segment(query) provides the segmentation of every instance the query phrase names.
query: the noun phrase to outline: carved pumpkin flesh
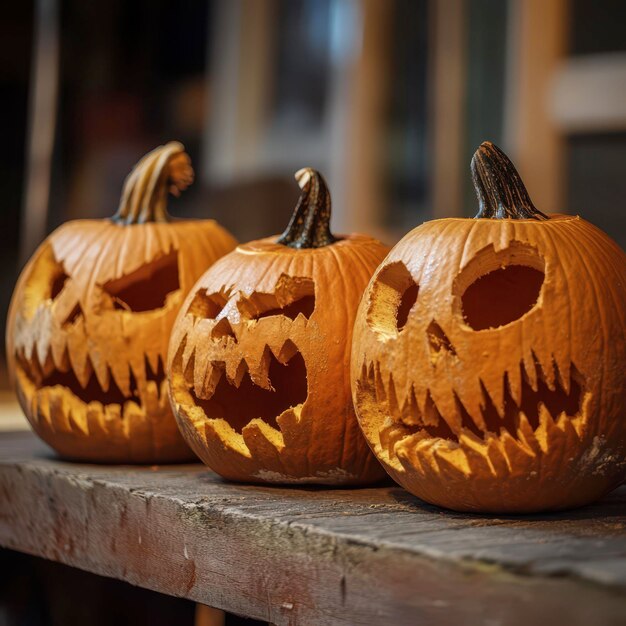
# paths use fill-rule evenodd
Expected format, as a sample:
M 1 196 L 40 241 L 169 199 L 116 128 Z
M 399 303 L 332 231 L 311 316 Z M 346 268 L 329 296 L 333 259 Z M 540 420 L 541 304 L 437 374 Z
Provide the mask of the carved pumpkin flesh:
M 556 216 L 548 218 L 534 208 L 518 175 L 504 154 L 487 142 L 476 153 L 472 165 L 481 208 L 476 219 L 445 219 L 428 222 L 409 233 L 393 250 L 378 269 L 366 290 L 355 326 L 352 368 L 354 401 L 362 428 L 373 450 L 393 478 L 421 499 L 453 509 L 495 512 L 526 512 L 569 507 L 591 502 L 618 484 L 626 475 L 626 341 L 626 256 L 604 233 L 578 217 Z
M 171 221 L 165 210 L 167 192 L 185 189 L 194 178 L 189 159 L 180 144 L 172 142 L 146 155 L 127 179 L 120 208 L 114 219 L 70 221 L 56 230 L 46 239 L 23 270 L 13 295 L 7 332 L 7 351 L 20 403 L 34 430 L 64 457 L 88 460 L 126 462 L 165 462 L 193 457 L 178 432 L 168 401 L 164 365 L 170 330 L 183 298 L 200 274 L 213 262 L 235 246 L 234 238 L 212 220 Z
M 388 250 L 370 237 L 351 235 L 336 240 L 329 232 L 330 196 L 321 175 L 307 168 L 296 175 L 303 192 L 286 234 L 242 245 L 210 268 L 189 294 L 173 330 L 169 353 L 170 390 L 173 406 L 186 440 L 205 463 L 228 479 L 244 481 L 305 482 L 334 484 L 367 482 L 384 475 L 359 431 L 350 398 L 349 359 L 351 333 L 358 302 L 371 275 Z

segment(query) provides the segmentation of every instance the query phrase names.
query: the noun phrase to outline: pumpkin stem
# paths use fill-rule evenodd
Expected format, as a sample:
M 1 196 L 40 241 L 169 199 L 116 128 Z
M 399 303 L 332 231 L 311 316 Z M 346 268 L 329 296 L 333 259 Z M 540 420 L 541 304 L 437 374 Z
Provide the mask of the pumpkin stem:
M 150 222 L 168 222 L 171 218 L 167 211 L 167 191 L 178 197 L 193 181 L 194 175 L 190 159 L 181 143 L 172 141 L 149 152 L 137 163 L 125 181 L 119 207 L 112 220 L 124 224 L 136 224 Z
M 299 199 L 287 228 L 277 242 L 293 248 L 317 248 L 329 245 L 336 241 L 330 230 L 331 200 L 329 190 L 323 177 L 319 172 L 311 168 L 304 168 L 295 173 L 295 177 L 302 191 Z
M 479 210 L 475 218 L 502 219 L 526 219 L 545 220 L 549 218 L 534 206 L 526 189 L 514 165 L 502 150 L 489 141 L 484 141 L 474 153 L 471 163 L 472 180 L 475 188 L 479 203 Z

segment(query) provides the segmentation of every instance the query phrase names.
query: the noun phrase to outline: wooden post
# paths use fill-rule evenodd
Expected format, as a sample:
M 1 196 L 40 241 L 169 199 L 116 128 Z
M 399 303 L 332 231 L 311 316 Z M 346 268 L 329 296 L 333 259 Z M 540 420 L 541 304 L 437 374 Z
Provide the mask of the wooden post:
M 43 239 L 46 233 L 53 151 L 56 125 L 59 61 L 58 0 L 37 0 L 35 16 L 35 32 L 29 101 L 28 124 L 28 145 L 23 208 L 22 215 L 20 250 L 20 262 L 25 263 L 36 247 Z
M 563 209 L 564 186 L 564 141 L 552 118 L 550 111 L 550 97 L 557 69 L 565 54 L 569 4 L 568 0 L 512 0 L 509 32 L 512 43 L 510 70 L 510 83 L 508 97 L 505 135 L 516 164 L 537 207 L 544 211 L 559 211 Z
M 386 107 L 388 100 L 388 86 L 394 3 L 375 0 L 365 0 L 360 4 L 362 12 L 361 49 L 356 59 L 351 78 L 352 91 L 344 105 L 349 107 L 350 111 L 345 120 L 348 125 L 347 134 L 349 148 L 346 152 L 346 213 L 339 228 L 367 232 L 375 232 L 380 223 L 379 216 L 384 206 L 384 167 Z
M 431 53 L 432 62 L 431 66 L 433 95 L 431 103 L 433 169 L 432 182 L 432 197 L 433 217 L 438 218 L 462 215 L 463 203 L 463 181 L 466 174 L 467 164 L 463 163 L 465 130 L 466 32 L 467 12 L 467 3 L 463 0 L 431 0 L 429 7 L 431 18 L 431 30 L 434 34 L 432 38 Z

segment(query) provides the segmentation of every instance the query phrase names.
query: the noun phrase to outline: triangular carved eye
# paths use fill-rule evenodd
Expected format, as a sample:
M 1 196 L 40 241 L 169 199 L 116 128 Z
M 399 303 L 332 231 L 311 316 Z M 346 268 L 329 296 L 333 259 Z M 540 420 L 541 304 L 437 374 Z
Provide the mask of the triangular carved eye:
M 215 319 L 220 313 L 228 301 L 230 294 L 221 292 L 208 294 L 205 290 L 199 290 L 194 296 L 187 310 L 187 314 L 198 318 L 211 319 Z
M 173 251 L 143 265 L 134 271 L 117 279 L 111 280 L 102 285 L 103 290 L 111 297 L 115 309 L 137 312 L 145 312 L 159 309 L 165 306 L 168 295 L 179 290 L 178 255 L 177 251 Z
M 294 320 L 301 314 L 307 321 L 315 310 L 315 289 L 313 280 L 301 277 L 294 277 L 283 274 L 277 282 L 274 293 L 254 292 L 249 297 L 242 297 L 238 304 L 242 316 L 249 320 L 257 320 L 268 317 L 281 316 Z
M 59 273 L 56 274 L 53 280 L 51 287 L 50 299 L 55 300 L 63 289 L 69 277 L 65 272 L 61 264 L 58 265 Z

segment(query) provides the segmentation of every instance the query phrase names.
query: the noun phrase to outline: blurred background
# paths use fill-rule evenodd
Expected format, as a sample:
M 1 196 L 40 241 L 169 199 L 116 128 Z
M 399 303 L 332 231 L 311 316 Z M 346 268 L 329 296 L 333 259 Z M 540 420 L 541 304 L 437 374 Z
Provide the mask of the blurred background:
M 184 142 L 196 168 L 196 183 L 169 207 L 174 216 L 216 217 L 241 240 L 282 232 L 299 192 L 292 173 L 307 164 L 325 173 L 333 196 L 334 231 L 367 231 L 390 243 L 426 219 L 475 214 L 476 204 L 469 178 L 469 160 L 483 138 L 499 144 L 514 160 L 540 210 L 581 213 L 626 247 L 626 3 L 619 0 L 126 0 L 9 2 L 3 9 L 0 43 L 0 80 L 4 149 L 0 154 L 2 183 L 0 309 L 3 324 L 18 270 L 47 233 L 68 219 L 111 216 L 115 211 L 124 177 L 143 153 L 172 138 Z M 0 389 L 7 386 L 6 367 L 0 364 Z
M 68 219 L 109 217 L 115 212 L 124 178 L 142 154 L 171 139 L 183 141 L 196 169 L 196 183 L 169 207 L 174 216 L 217 218 L 242 241 L 283 231 L 299 192 L 292 173 L 307 164 L 324 172 L 333 196 L 333 230 L 370 232 L 392 245 L 408 230 L 431 218 L 474 215 L 476 203 L 469 175 L 470 156 L 481 141 L 490 138 L 513 158 L 538 208 L 544 211 L 580 213 L 626 247 L 626 3 L 622 0 L 67 0 L 5 2 L 0 23 L 0 97 L 3 149 L 0 153 L 0 234 L 0 321 L 4 327 L 9 300 L 19 270 L 46 234 Z M 194 606 L 188 603 L 128 587 L 5 551 L 1 555 L 0 605 L 13 605 L 25 624 L 139 624 L 193 623 Z M 0 360 L 0 429 L 15 428 L 18 411 L 9 392 L 3 345 Z M 57 602 L 68 588 L 86 603 Z M 229 615 L 226 624 L 245 623 Z M 75 609 L 91 606 L 88 617 Z

